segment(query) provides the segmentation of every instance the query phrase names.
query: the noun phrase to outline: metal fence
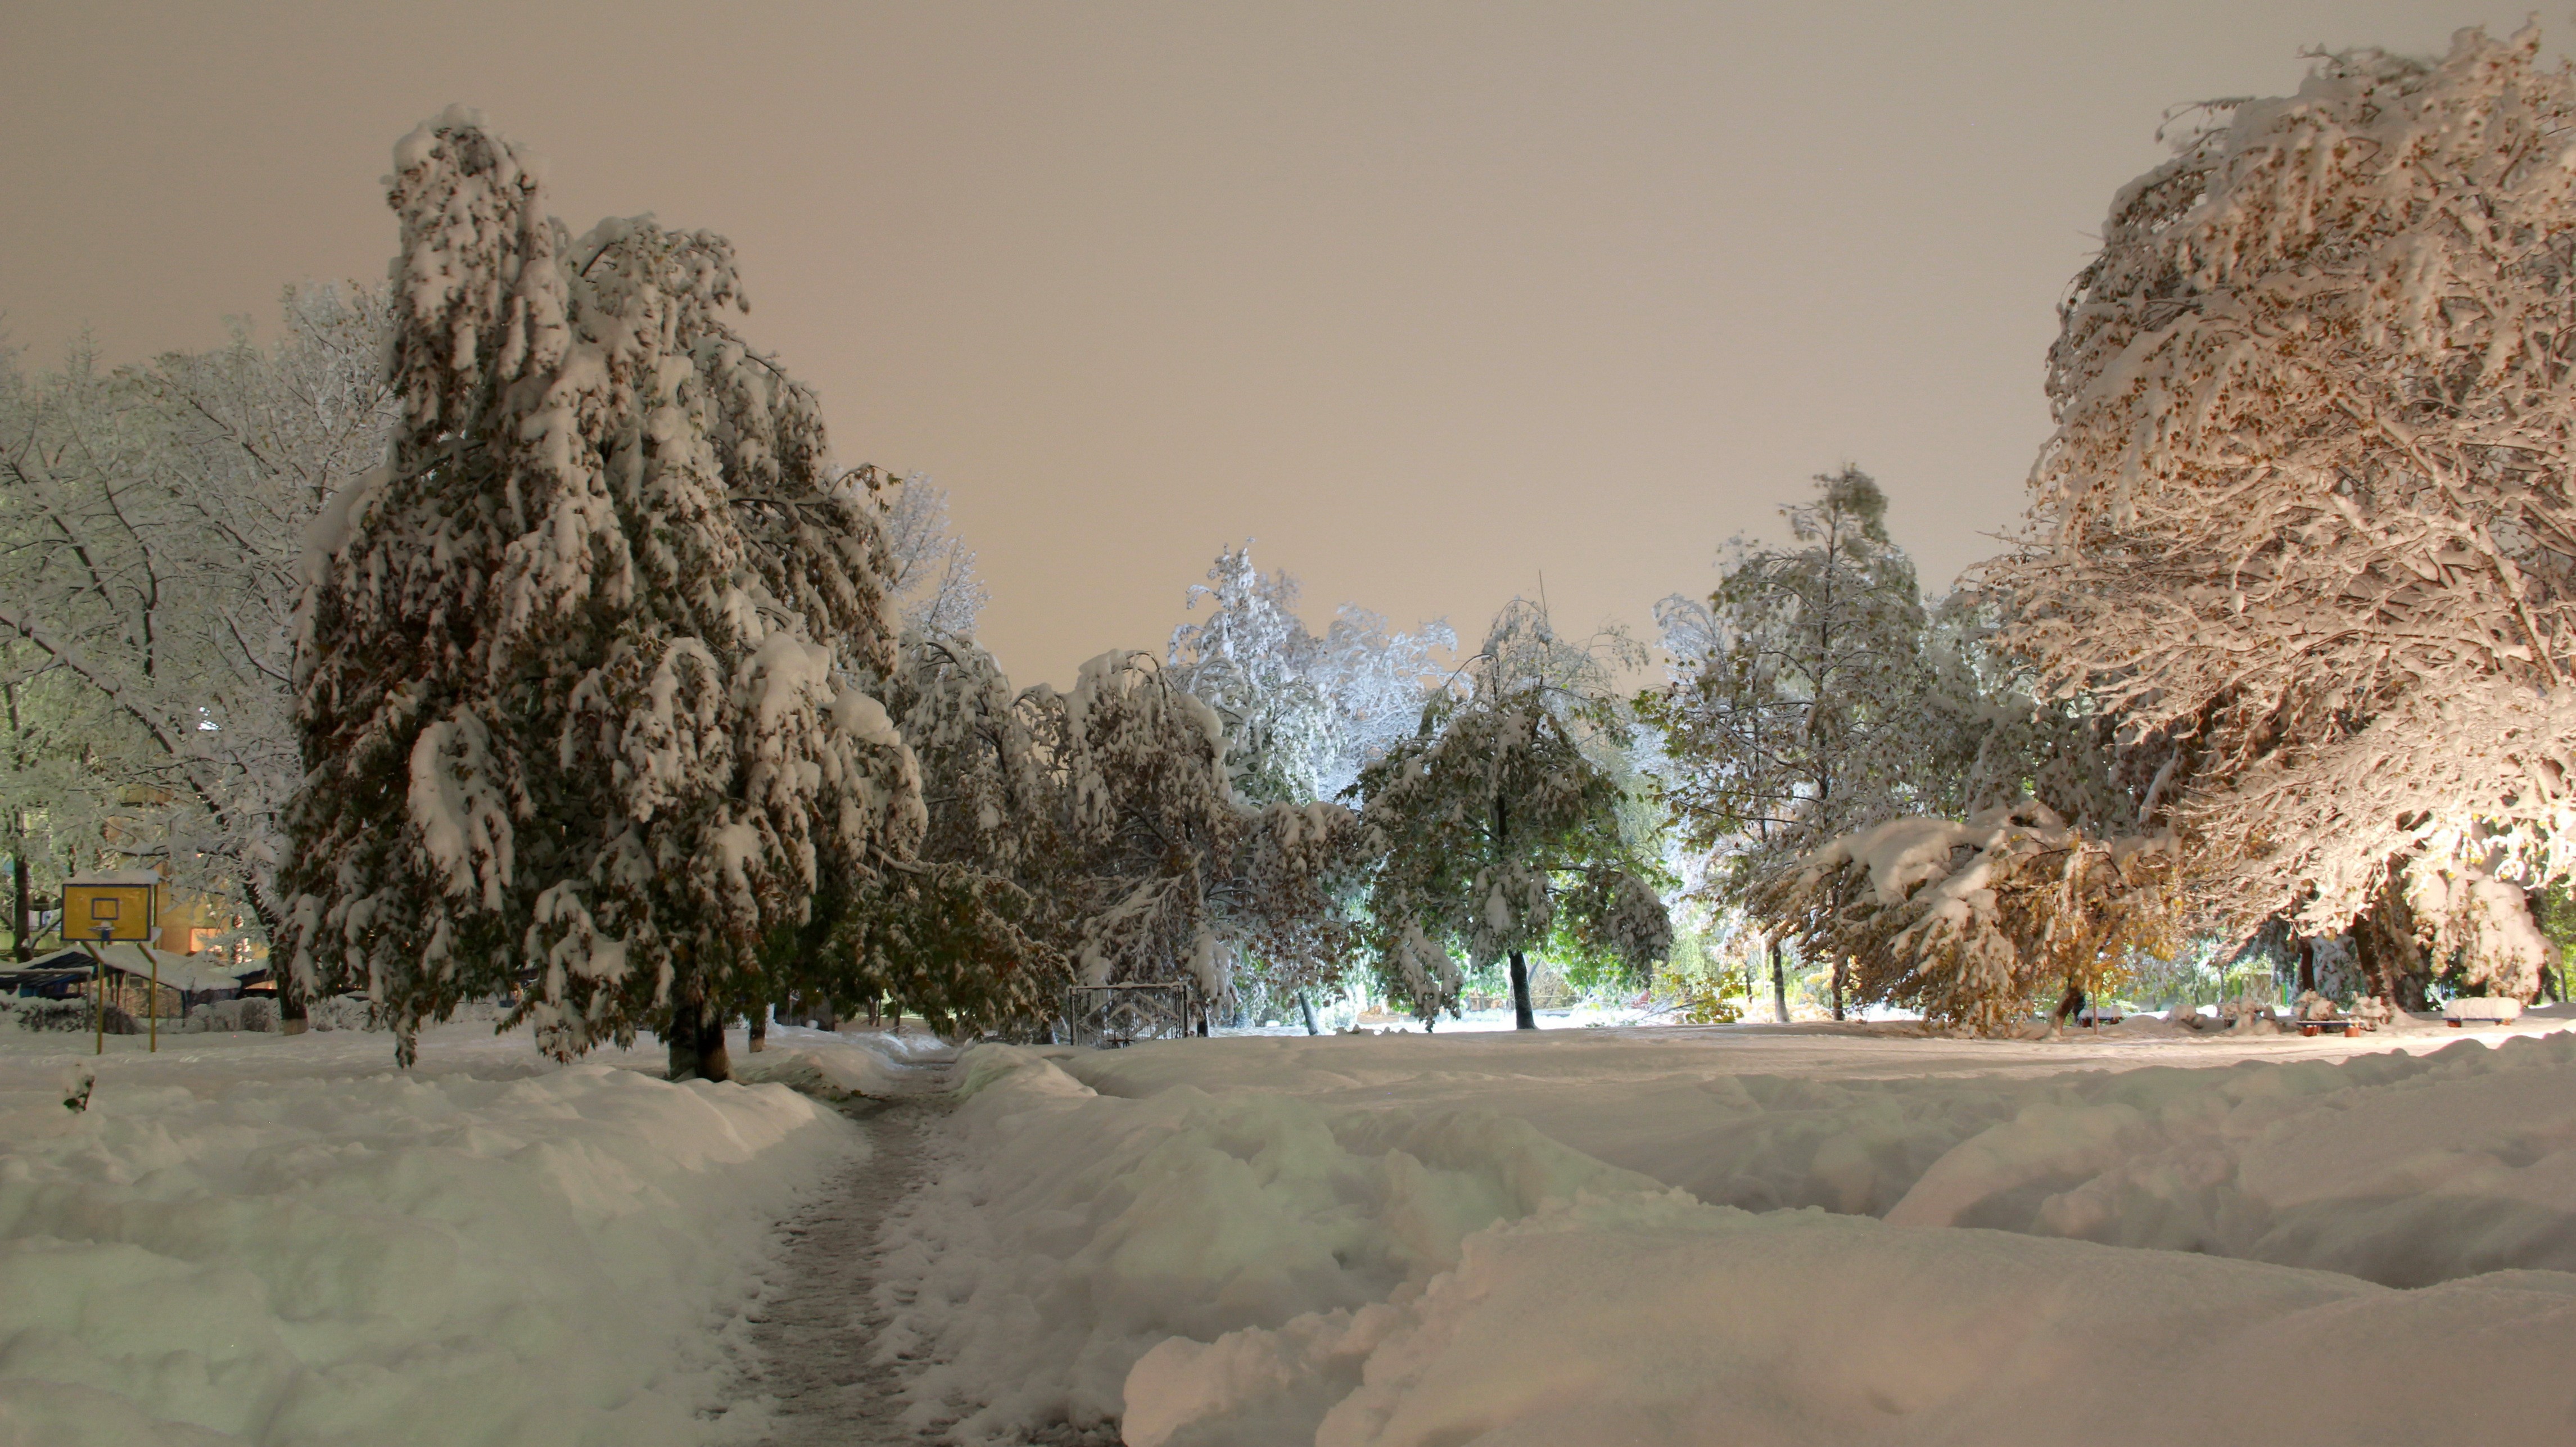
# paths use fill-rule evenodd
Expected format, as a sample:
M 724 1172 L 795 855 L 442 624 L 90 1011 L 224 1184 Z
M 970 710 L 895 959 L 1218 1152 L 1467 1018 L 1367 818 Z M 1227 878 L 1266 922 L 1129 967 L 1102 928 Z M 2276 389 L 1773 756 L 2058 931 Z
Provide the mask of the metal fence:
M 1205 1008 L 1194 980 L 1184 979 L 1176 981 L 1073 986 L 1068 992 L 1065 1016 L 1072 1044 L 1095 1048 L 1117 1048 L 1139 1040 L 1180 1038 L 1204 1032 Z

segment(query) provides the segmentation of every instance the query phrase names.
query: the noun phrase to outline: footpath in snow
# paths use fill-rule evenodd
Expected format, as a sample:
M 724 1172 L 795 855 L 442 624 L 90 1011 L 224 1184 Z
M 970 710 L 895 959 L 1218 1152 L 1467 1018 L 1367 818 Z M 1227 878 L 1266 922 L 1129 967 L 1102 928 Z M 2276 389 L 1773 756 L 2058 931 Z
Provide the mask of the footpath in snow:
M 653 1046 L 559 1068 L 535 1054 L 525 1036 L 464 1023 L 429 1032 L 413 1072 L 395 1071 L 389 1035 L 176 1035 L 150 1055 L 139 1037 L 113 1037 L 102 1061 L 86 1035 L 0 1035 L 0 1447 L 171 1447 L 494 1443 L 639 1447 L 762 1439 L 774 1400 L 742 1392 L 763 1276 L 775 1276 L 776 1223 L 865 1160 L 863 1132 L 818 1095 L 899 1091 L 913 1072 L 901 1042 L 795 1041 L 746 1060 L 747 1085 L 669 1084 Z M 93 1068 L 98 1079 L 85 1112 L 64 1107 L 65 1078 Z
M 963 1057 L 958 1162 L 899 1215 L 879 1289 L 900 1301 L 877 1351 L 921 1356 L 912 1420 L 998 1444 L 1051 1424 L 1120 1424 L 1130 1447 L 1529 1447 L 1573 1443 L 2551 1442 L 2576 1434 L 2576 1036 L 2556 1021 L 2509 1032 L 2341 1040 L 2120 1038 L 2064 1044 L 1924 1040 L 1885 1031 L 1655 1030 L 1174 1041 L 1107 1053 L 983 1046 Z

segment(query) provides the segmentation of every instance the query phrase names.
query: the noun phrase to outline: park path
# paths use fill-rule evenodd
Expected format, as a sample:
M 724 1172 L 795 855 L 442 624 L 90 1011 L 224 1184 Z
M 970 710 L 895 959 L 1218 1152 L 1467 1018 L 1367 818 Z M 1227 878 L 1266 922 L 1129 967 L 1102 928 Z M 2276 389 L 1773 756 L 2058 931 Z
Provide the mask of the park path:
M 760 1301 L 749 1315 L 754 1358 L 743 1387 L 775 1397 L 769 1447 L 865 1447 L 936 1440 L 902 1423 L 904 1362 L 871 1360 L 886 1312 L 874 1299 L 886 1215 L 920 1182 L 926 1168 L 928 1138 L 942 1127 L 948 1103 L 936 1095 L 886 1102 L 859 1100 L 845 1106 L 868 1138 L 869 1153 L 845 1168 L 779 1229 L 785 1243 Z

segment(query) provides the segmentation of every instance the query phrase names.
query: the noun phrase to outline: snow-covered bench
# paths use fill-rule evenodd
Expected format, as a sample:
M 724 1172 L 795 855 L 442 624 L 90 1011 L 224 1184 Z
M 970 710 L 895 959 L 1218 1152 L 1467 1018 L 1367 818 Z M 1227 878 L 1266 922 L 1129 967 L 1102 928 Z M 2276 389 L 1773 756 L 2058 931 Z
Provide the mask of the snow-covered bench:
M 2450 1028 L 2462 1028 L 2468 1024 L 2500 1024 L 2516 1021 L 2524 1008 L 2521 1000 L 2511 997 L 2455 997 L 2444 1004 L 2444 1017 Z

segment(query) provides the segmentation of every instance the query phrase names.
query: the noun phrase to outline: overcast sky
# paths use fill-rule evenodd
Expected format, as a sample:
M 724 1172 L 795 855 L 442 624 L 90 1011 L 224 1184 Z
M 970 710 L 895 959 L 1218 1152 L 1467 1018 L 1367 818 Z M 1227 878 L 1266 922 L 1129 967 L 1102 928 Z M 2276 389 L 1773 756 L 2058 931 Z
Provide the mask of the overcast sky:
M 1729 535 L 1770 532 L 1811 473 L 1857 461 L 1887 487 L 1893 529 L 1938 588 L 2012 524 L 2046 419 L 2040 372 L 2061 287 L 2087 257 L 2113 189 L 2160 159 L 2156 124 L 2177 101 L 2294 90 L 2316 45 L 2438 53 L 2457 26 L 2519 26 L 2526 8 L 2467 0 L 2061 0 L 2057 3 L 1076 4 L 131 4 L 13 0 L 0 8 L 0 325 L 41 366 L 86 327 L 111 360 L 218 342 L 226 314 L 271 321 L 284 282 L 381 276 L 395 238 L 379 180 L 402 133 L 457 100 L 551 162 L 552 206 L 572 226 L 639 211 L 733 237 L 755 305 L 745 331 L 821 392 L 839 458 L 925 473 L 945 487 L 996 594 L 981 634 L 1019 681 L 1057 680 L 1108 646 L 1159 647 L 1218 547 L 1256 537 L 1256 561 L 1296 573 L 1318 622 L 1346 598 L 1410 621 L 1446 615 L 1471 639 L 1506 598 L 1544 586 L 1562 626 L 1647 622 L 1654 598 L 1707 588 Z

